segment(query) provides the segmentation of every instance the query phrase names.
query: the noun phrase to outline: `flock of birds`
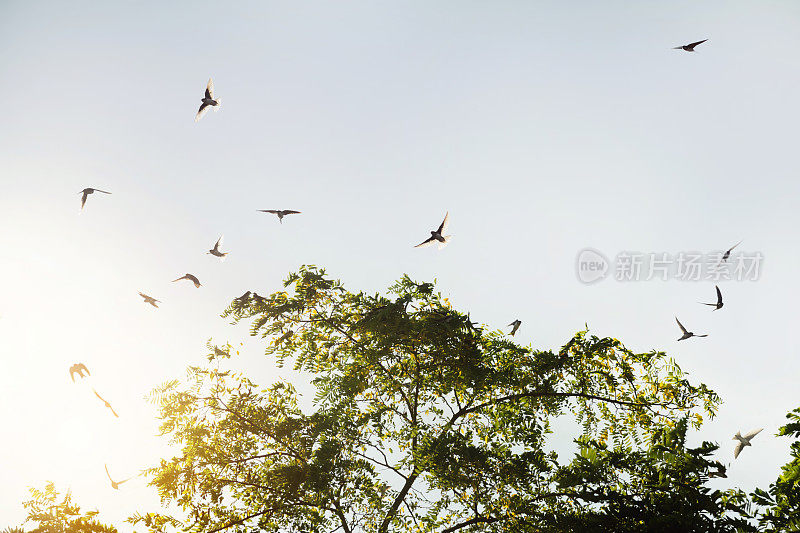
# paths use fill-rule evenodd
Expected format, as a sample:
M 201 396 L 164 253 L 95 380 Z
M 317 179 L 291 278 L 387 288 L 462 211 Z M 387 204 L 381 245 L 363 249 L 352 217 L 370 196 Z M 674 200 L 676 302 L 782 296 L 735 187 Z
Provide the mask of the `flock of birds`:
M 420 243 L 415 248 L 427 247 L 436 244 L 440 250 L 450 242 L 453 236 L 445 234 L 448 228 L 449 211 L 437 229 L 430 231 L 430 236 Z M 221 98 L 215 96 L 213 79 L 211 77 L 208 82 L 199 108 L 195 116 L 195 123 L 204 117 L 211 108 L 218 110 L 221 104 Z M 751 446 L 750 441 L 764 428 L 760 428 L 743 435 L 738 431 L 734 437 L 738 442 L 734 452 L 734 458 L 737 458 L 745 446 Z M 77 375 L 81 380 L 91 375 L 87 367 L 82 363 L 76 363 L 69 367 L 69 374 L 74 383 Z M 300 211 L 288 209 L 264 209 L 257 211 L 276 215 L 281 225 L 285 216 L 302 213 Z M 81 197 L 81 211 L 85 207 L 88 197 L 94 193 L 111 194 L 111 192 L 91 187 L 87 187 L 78 193 Z M 229 254 L 220 250 L 223 239 L 221 235 L 214 245 L 207 253 L 223 260 Z M 676 321 L 683 334 L 678 341 L 696 337 L 706 337 L 708 334 L 696 334 L 686 329 L 676 316 Z M 192 282 L 197 289 L 203 285 L 196 276 L 190 273 L 186 273 L 172 282 L 184 280 Z M 92 387 L 93 393 L 116 418 L 120 417 L 110 403 Z M 705 39 L 673 48 L 693 53 L 697 46 L 708 41 Z M 138 292 L 145 303 L 158 308 L 161 301 L 143 292 Z M 721 290 L 716 286 L 717 302 L 702 304 L 714 307 L 714 311 L 721 309 L 723 305 Z M 115 481 L 111 476 L 105 464 L 105 471 L 113 489 L 118 490 L 120 485 L 134 478 L 133 477 L 120 481 Z M 507 325 L 512 328 L 508 335 L 514 336 L 522 324 L 519 318 Z M 264 299 L 253 292 L 248 291 L 236 300 Z M 723 253 L 720 263 L 727 261 L 732 251 L 739 243 Z M 727 477 L 723 466 L 719 471 L 710 473 L 710 477 Z M 290 330 L 280 339 L 275 342 L 279 343 L 292 334 Z

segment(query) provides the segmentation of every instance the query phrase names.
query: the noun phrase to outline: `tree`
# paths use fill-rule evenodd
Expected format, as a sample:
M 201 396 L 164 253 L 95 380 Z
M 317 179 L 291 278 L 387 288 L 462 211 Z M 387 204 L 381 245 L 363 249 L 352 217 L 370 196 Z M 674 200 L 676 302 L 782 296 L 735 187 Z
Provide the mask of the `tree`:
M 698 448 L 686 448 L 687 419 L 683 418 L 671 427 L 665 426 L 653 432 L 648 448 L 640 450 L 611 449 L 606 445 L 587 438 L 577 439 L 581 449 L 571 464 L 559 469 L 556 474 L 556 481 L 563 491 L 571 493 L 587 504 L 570 511 L 551 516 L 548 527 L 539 531 L 612 531 L 617 533 L 650 531 L 713 532 L 739 532 L 756 531 L 748 520 L 749 502 L 745 493 L 740 490 L 718 491 L 706 487 L 709 477 L 725 475 L 725 466 L 709 458 L 719 448 L 715 443 L 703 442 Z
M 97 522 L 98 511 L 90 511 L 82 513 L 80 507 L 72 501 L 72 495 L 69 491 L 61 498 L 53 483 L 48 481 L 43 490 L 30 488 L 31 499 L 23 503 L 23 507 L 28 510 L 28 515 L 25 523 L 35 522 L 37 526 L 28 533 L 117 533 L 116 528 Z
M 754 503 L 762 507 L 758 516 L 759 522 L 764 531 L 774 532 L 783 531 L 800 531 L 800 407 L 785 415 L 791 421 L 780 428 L 778 436 L 791 436 L 796 439 L 791 445 L 790 450 L 791 460 L 782 467 L 782 473 L 776 481 L 771 484 L 768 490 L 756 489 L 751 496 Z
M 130 520 L 160 531 L 171 525 L 186 531 L 379 531 L 410 531 L 450 533 L 458 531 L 569 531 L 568 527 L 591 526 L 620 514 L 642 518 L 679 503 L 675 510 L 691 517 L 706 513 L 718 520 L 736 508 L 721 496 L 687 486 L 701 481 L 713 446 L 684 450 L 685 428 L 700 426 L 704 415 L 713 415 L 719 400 L 705 385 L 692 385 L 678 366 L 662 352 L 633 353 L 614 338 L 598 338 L 581 330 L 558 351 L 535 350 L 515 344 L 502 332 L 486 330 L 458 311 L 430 285 L 402 277 L 385 296 L 350 292 L 312 265 L 290 275 L 284 284 L 288 291 L 234 300 L 222 316 L 252 321 L 251 334 L 266 339 L 266 353 L 282 364 L 291 358 L 296 369 L 313 373 L 314 411 L 306 414 L 298 406 L 298 395 L 292 385 L 281 381 L 263 389 L 244 375 L 222 370 L 230 349 L 211 349 L 208 368 L 190 367 L 186 383 L 173 380 L 153 392 L 160 405 L 163 433 L 181 448 L 181 454 L 148 471 L 164 502 L 177 503 L 186 519 L 155 513 L 138 514 Z M 570 414 L 580 423 L 580 456 L 565 466 L 546 447 L 553 419 Z M 698 502 L 669 502 L 669 491 L 680 485 L 688 487 L 678 495 Z

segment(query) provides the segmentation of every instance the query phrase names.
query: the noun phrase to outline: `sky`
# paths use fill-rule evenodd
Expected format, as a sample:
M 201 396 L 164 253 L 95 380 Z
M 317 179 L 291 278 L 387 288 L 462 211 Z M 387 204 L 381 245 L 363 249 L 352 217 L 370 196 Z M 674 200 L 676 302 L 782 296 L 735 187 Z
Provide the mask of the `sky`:
M 235 344 L 242 354 L 235 362 L 265 385 L 281 377 L 302 385 L 304 378 L 264 356 L 262 342 L 218 316 L 232 298 L 250 289 L 268 295 L 301 264 L 321 265 L 353 291 L 381 292 L 405 273 L 420 281 L 434 280 L 456 308 L 494 329 L 520 318 L 518 341 L 542 349 L 557 349 L 587 324 L 593 334 L 618 338 L 634 351 L 665 350 L 697 382 L 704 382 L 724 398 L 719 415 L 690 436 L 690 445 L 707 439 L 721 444 L 718 460 L 732 462 L 735 431 L 766 427 L 715 486 L 766 487 L 787 460 L 789 440 L 773 437 L 788 411 L 796 407 L 800 361 L 795 341 L 798 247 L 792 245 L 800 222 L 797 142 L 800 72 L 800 3 L 789 1 L 622 2 L 446 1 L 169 2 L 26 2 L 0 1 L 0 75 L 3 105 L 0 126 L 0 348 L 2 355 L 0 527 L 20 523 L 28 488 L 50 480 L 125 532 L 131 529 L 121 522 L 134 511 L 158 509 L 158 495 L 139 477 L 114 492 L 105 476 L 104 463 L 115 478 L 127 478 L 172 452 L 157 432 L 156 407 L 145 399 L 150 389 L 205 361 L 206 341 Z M 737 252 L 763 255 L 758 280 L 719 282 L 727 305 L 716 313 L 697 303 L 714 301 L 714 281 L 578 281 L 575 257 L 587 247 L 612 258 L 625 250 L 645 253 L 718 252 L 742 240 Z M 445 250 L 414 248 L 447 213 L 454 240 Z M 195 124 L 193 118 L 210 75 L 223 104 Z M 574 428 L 558 425 L 553 445 L 568 454 Z M 86 382 L 71 383 L 68 367 L 84 362 L 93 374 Z M 679 342 L 675 315 L 691 330 L 710 337 Z M 204 254 L 223 233 L 227 262 Z M 300 209 L 282 223 L 257 209 Z M 113 192 L 90 196 L 82 213 L 78 192 L 88 186 Z M 117 420 L 91 394 L 92 385 L 120 412 Z M 204 286 L 170 282 L 188 272 L 196 274 Z M 159 310 L 142 303 L 138 290 L 163 300 Z M 671 48 L 707 37 L 694 54 Z

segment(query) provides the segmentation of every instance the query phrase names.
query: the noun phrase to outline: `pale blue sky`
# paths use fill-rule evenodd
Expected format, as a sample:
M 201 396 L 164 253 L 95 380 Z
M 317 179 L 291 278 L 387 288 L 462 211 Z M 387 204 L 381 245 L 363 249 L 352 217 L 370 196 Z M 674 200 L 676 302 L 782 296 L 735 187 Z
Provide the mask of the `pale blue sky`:
M 142 399 L 153 386 L 204 360 L 205 340 L 246 340 L 246 328 L 232 328 L 217 316 L 231 298 L 250 288 L 267 295 L 301 263 L 320 264 L 354 290 L 380 291 L 405 272 L 419 280 L 438 278 L 441 290 L 475 319 L 498 328 L 520 317 L 519 340 L 541 348 L 557 348 L 587 322 L 594 333 L 618 337 L 634 350 L 665 349 L 688 371 L 723 395 L 721 415 L 692 438 L 719 441 L 721 461 L 732 460 L 733 433 L 766 426 L 718 486 L 762 487 L 776 477 L 789 443 L 772 436 L 788 410 L 798 406 L 794 299 L 798 290 L 796 237 L 800 166 L 797 151 L 800 3 L 725 1 L 694 2 L 286 2 L 192 3 L 1 2 L 0 7 L 0 69 L 3 109 L 0 125 L 0 330 L 4 353 L 0 505 L 3 527 L 20 519 L 27 487 L 51 479 L 118 524 L 133 511 L 158 502 L 141 479 L 113 492 L 104 477 L 103 462 L 120 478 L 154 462 L 167 449 L 154 435 L 154 408 Z M 580 284 L 573 265 L 578 250 L 666 252 L 717 250 L 741 240 L 741 250 L 764 253 L 764 269 L 759 282 L 725 282 L 726 308 L 713 314 L 695 302 L 713 300 L 713 283 L 661 282 Z M 93 384 L 111 400 L 123 418 L 111 420 L 84 386 L 70 383 L 66 368 L 81 360 L 93 371 Z M 293 372 L 276 370 L 258 342 L 246 341 L 241 364 L 265 382 Z M 449 209 L 454 240 L 446 250 L 414 249 Z M 212 75 L 223 106 L 196 124 L 193 118 L 208 77 Z M 711 337 L 677 344 L 676 313 L 688 327 Z M 285 207 L 304 211 L 281 224 L 255 210 Z M 229 260 L 223 264 L 204 254 L 223 232 Z M 112 196 L 93 195 L 80 215 L 78 191 L 88 186 L 111 190 Z M 202 289 L 169 282 L 187 271 L 198 275 Z M 691 55 L 671 47 L 704 38 L 711 39 Z M 139 289 L 164 301 L 159 311 L 140 303 Z M 562 427 L 554 438 L 563 447 L 572 436 Z

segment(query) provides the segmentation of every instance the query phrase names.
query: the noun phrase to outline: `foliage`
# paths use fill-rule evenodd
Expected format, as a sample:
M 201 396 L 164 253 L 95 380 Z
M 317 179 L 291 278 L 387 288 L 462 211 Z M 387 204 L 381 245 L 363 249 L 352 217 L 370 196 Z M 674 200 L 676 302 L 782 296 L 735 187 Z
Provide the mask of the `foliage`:
M 97 511 L 89 511 L 82 513 L 80 507 L 72 501 L 72 495 L 68 490 L 62 499 L 52 482 L 47 482 L 43 490 L 30 487 L 31 499 L 22 504 L 28 511 L 26 523 L 35 522 L 37 526 L 28 533 L 118 533 L 115 528 L 96 521 Z
M 706 488 L 709 474 L 724 474 L 726 468 L 720 463 L 709 459 L 718 448 L 715 444 L 704 442 L 697 448 L 686 448 L 687 419 L 683 418 L 671 427 L 664 426 L 652 434 L 649 447 L 643 450 L 611 449 L 606 445 L 587 438 L 579 438 L 580 450 L 571 464 L 557 470 L 556 479 L 561 491 L 581 501 L 582 505 L 550 517 L 550 526 L 536 531 L 564 531 L 665 532 L 670 531 L 693 532 L 711 532 L 756 531 L 747 520 L 747 497 L 740 490 L 719 491 Z
M 791 445 L 790 450 L 791 460 L 782 467 L 782 472 L 778 479 L 770 485 L 769 490 L 756 489 L 751 496 L 754 503 L 763 507 L 759 517 L 759 522 L 764 531 L 800 531 L 800 407 L 785 415 L 791 421 L 780 428 L 778 436 L 790 436 L 796 439 Z
M 633 353 L 614 338 L 598 338 L 581 330 L 558 351 L 542 351 L 519 346 L 501 332 L 486 330 L 458 311 L 429 284 L 401 278 L 386 296 L 351 292 L 316 267 L 304 267 L 286 279 L 287 291 L 236 298 L 222 316 L 251 321 L 251 333 L 267 340 L 266 354 L 313 374 L 312 386 L 317 390 L 312 413 L 301 411 L 295 387 L 282 381 L 262 389 L 245 376 L 218 368 L 231 354 L 210 355 L 210 368 L 191 367 L 186 382 L 171 381 L 153 393 L 161 408 L 162 432 L 181 448 L 181 454 L 149 470 L 164 502 L 177 503 L 189 520 L 150 512 L 130 519 L 159 532 L 171 526 L 187 531 L 333 531 L 423 532 L 486 531 L 564 531 L 594 524 L 611 516 L 630 531 L 660 511 L 696 517 L 708 513 L 711 521 L 735 510 L 736 499 L 699 488 L 713 445 L 684 450 L 685 431 L 716 411 L 718 397 L 703 385 L 692 385 L 675 362 L 661 352 Z M 579 420 L 581 454 L 568 465 L 559 465 L 557 454 L 545 450 L 553 419 L 567 414 Z M 687 501 L 672 501 L 667 495 L 678 486 L 687 489 L 677 494 Z

